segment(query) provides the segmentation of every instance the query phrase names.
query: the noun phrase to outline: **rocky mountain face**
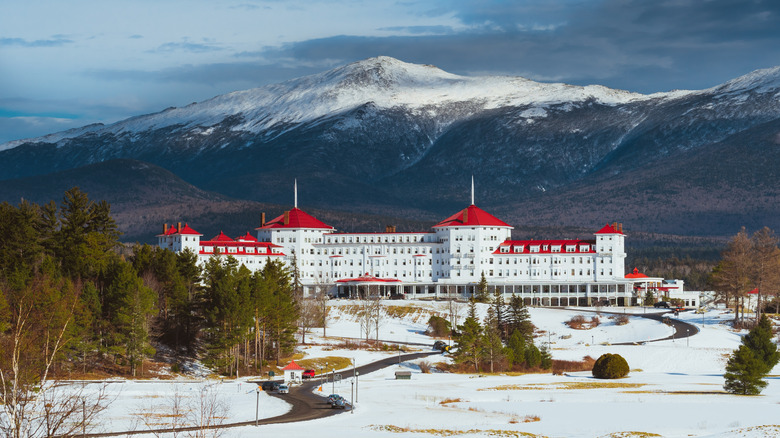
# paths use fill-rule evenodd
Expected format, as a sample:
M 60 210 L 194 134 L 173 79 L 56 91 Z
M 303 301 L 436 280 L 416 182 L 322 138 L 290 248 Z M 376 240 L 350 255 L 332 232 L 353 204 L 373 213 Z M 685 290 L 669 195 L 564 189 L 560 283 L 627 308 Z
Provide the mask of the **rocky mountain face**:
M 554 224 L 589 227 L 620 219 L 630 228 L 667 233 L 722 235 L 734 234 L 740 225 L 779 227 L 777 149 L 780 142 L 780 68 L 757 71 L 710 89 L 642 95 L 598 86 L 581 87 L 540 83 L 514 77 L 460 77 L 430 66 L 409 64 L 381 56 L 351 64 L 330 71 L 269 86 L 222 95 L 206 101 L 133 118 L 110 125 L 95 125 L 33 139 L 0 144 L 0 175 L 7 180 L 47 174 L 125 157 L 161 166 L 196 187 L 236 199 L 290 204 L 292 179 L 298 177 L 301 205 L 400 216 L 411 213 L 426 220 L 451 213 L 468 202 L 470 176 L 477 180 L 477 204 L 505 215 L 514 224 Z

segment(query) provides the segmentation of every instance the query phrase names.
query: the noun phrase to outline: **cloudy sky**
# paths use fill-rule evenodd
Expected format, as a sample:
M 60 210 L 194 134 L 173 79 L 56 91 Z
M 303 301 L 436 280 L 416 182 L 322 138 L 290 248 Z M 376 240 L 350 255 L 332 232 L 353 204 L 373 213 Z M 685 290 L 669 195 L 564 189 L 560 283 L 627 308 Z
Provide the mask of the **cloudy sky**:
M 757 69 L 780 65 L 780 0 L 536 0 L 526 1 L 404 0 L 228 0 L 218 1 L 182 0 L 3 0 L 0 4 L 0 142 L 40 135 L 97 122 L 107 123 L 173 106 L 180 106 L 238 89 L 245 89 L 313 73 L 372 56 L 387 55 L 412 63 L 433 64 L 452 73 L 467 75 L 500 74 L 582 85 L 598 84 L 645 93 L 670 90 L 707 88 Z

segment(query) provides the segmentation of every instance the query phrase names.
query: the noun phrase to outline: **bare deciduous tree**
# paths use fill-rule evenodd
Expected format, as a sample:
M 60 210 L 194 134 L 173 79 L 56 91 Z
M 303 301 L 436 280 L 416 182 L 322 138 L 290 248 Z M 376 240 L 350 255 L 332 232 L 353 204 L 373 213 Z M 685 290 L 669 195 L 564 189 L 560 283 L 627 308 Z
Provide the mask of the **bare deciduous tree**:
M 106 406 L 105 386 L 96 392 L 88 393 L 83 386 L 65 385 L 49 378 L 53 368 L 55 360 L 68 340 L 68 329 L 73 319 L 81 288 L 64 279 L 55 279 L 43 274 L 39 274 L 27 284 L 21 287 L 0 286 L 0 292 L 8 306 L 8 332 L 0 334 L 0 381 L 2 396 L 0 403 L 0 430 L 6 438 L 30 438 L 54 436 L 67 437 L 82 433 L 94 426 L 93 420 Z

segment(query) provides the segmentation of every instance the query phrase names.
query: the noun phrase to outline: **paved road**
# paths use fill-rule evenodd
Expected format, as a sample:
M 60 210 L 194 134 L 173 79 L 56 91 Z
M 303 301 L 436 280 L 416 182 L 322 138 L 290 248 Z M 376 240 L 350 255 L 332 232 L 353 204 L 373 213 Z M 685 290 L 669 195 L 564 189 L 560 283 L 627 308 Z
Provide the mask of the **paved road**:
M 580 311 L 594 312 L 602 314 L 623 315 L 641 317 L 654 320 L 662 323 L 666 323 L 674 329 L 674 333 L 670 336 L 653 340 L 643 341 L 643 343 L 654 342 L 677 339 L 682 339 L 697 334 L 700 330 L 697 326 L 672 317 L 673 311 L 669 310 L 664 312 L 644 313 L 628 313 L 604 311 L 579 310 Z M 637 345 L 637 342 L 624 342 L 622 343 L 616 343 L 611 345 Z M 574 308 L 566 308 L 566 310 L 577 310 Z
M 316 378 L 292 388 L 289 394 L 268 393 L 291 404 L 291 410 L 279 416 L 261 419 L 257 423 L 258 425 L 286 423 L 303 421 L 327 417 L 346 411 L 338 409 L 332 409 L 324 397 L 317 395 L 313 392 L 314 388 L 320 384 L 320 380 Z M 121 436 L 194 431 L 202 429 L 199 427 L 182 427 L 174 430 L 170 428 L 150 430 L 141 430 L 87 434 L 82 436 L 91 438 L 102 437 Z M 365 365 L 355 368 L 360 375 L 364 375 L 386 367 L 399 364 L 399 356 L 393 356 Z M 428 352 L 401 354 L 400 361 L 407 361 L 429 356 L 441 354 L 437 351 L 426 351 Z M 214 429 L 229 428 L 255 425 L 255 420 L 245 422 L 227 423 L 210 427 Z M 345 378 L 351 377 L 352 369 L 341 370 Z M 326 386 L 322 392 L 326 392 Z

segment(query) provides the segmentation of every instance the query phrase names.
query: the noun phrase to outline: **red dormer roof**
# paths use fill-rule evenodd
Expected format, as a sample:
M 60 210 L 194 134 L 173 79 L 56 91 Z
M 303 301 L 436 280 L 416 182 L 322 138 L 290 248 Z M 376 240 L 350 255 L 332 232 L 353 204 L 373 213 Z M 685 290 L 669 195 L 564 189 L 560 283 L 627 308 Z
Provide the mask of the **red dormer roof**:
M 635 267 L 632 273 L 625 275 L 625 278 L 630 279 L 649 278 L 647 275 L 643 274 L 638 271 L 638 268 Z
M 293 361 L 282 369 L 284 371 L 304 371 L 305 369 L 297 364 Z
M 497 255 L 506 254 L 532 254 L 539 253 L 572 254 L 595 253 L 595 240 L 506 240 L 500 244 L 493 253 Z M 567 251 L 567 246 L 574 246 L 574 251 Z M 502 250 L 509 247 L 508 253 Z M 532 252 L 532 247 L 539 247 L 534 249 Z M 587 248 L 583 251 L 583 246 Z
M 258 242 L 258 239 L 254 237 L 249 233 L 251 232 L 247 232 L 245 235 L 238 238 L 235 240 L 239 241 Z
M 478 226 L 507 227 L 511 228 L 511 226 L 497 218 L 472 204 L 468 207 L 440 222 L 433 227 L 437 227 Z
M 211 239 L 210 238 L 210 242 L 234 242 L 234 239 L 231 238 L 225 234 L 224 234 L 221 230 L 219 235 Z
M 298 229 L 303 228 L 326 229 L 334 229 L 334 227 L 327 225 L 314 217 L 297 208 L 293 208 L 292 210 L 270 221 L 263 226 L 256 228 L 257 229 Z
M 615 228 L 609 224 L 608 224 L 594 234 L 620 234 L 622 235 L 623 233 Z

